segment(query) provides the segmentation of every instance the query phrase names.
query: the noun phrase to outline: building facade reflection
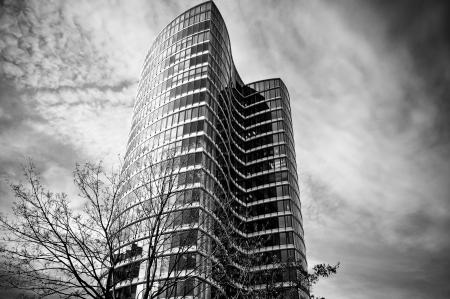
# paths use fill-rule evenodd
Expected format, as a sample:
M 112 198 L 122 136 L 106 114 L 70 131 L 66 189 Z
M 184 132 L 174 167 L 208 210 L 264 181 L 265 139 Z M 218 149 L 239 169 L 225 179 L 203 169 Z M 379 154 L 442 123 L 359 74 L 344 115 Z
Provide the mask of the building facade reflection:
M 206 215 L 210 212 L 212 203 L 223 201 L 224 197 L 231 201 L 230 207 L 233 211 L 233 226 L 243 242 L 255 239 L 259 240 L 242 252 L 241 258 L 235 259 L 235 267 L 226 266 L 231 278 L 236 277 L 235 285 L 221 285 L 214 275 L 214 265 L 221 261 L 210 257 L 211 247 L 198 246 L 181 267 L 202 263 L 210 265 L 203 268 L 207 274 L 191 275 L 179 283 L 172 294 L 162 294 L 160 298 L 181 296 L 197 298 L 227 298 L 235 294 L 239 288 L 265 288 L 264 272 L 267 268 L 281 266 L 294 259 L 306 268 L 305 250 L 289 95 L 286 87 L 281 79 L 269 79 L 246 84 L 242 81 L 236 69 L 232 58 L 230 41 L 224 20 L 213 2 L 207 2 L 192 8 L 175 18 L 158 36 L 146 56 L 139 85 L 123 170 L 129 181 L 124 188 L 122 201 L 127 201 L 138 186 L 132 182 L 134 174 L 172 149 L 176 149 L 176 156 L 180 163 L 177 177 L 176 196 L 197 202 L 198 215 Z M 145 237 L 130 241 L 130 246 L 136 246 L 117 268 L 117 273 L 133 273 L 133 280 L 117 279 L 117 290 L 121 297 L 138 298 L 142 292 L 143 269 L 142 265 L 145 261 Z M 286 294 L 284 298 L 309 298 L 307 289 L 289 292 L 291 283 L 296 280 L 295 271 L 284 271 L 281 275 L 277 275 L 274 282 L 278 289 Z M 191 229 L 191 234 L 208 236 L 209 242 L 214 243 L 215 229 Z M 256 251 L 260 254 L 256 263 L 252 260 L 252 268 L 245 264 Z M 125 263 L 133 254 L 144 257 L 137 263 Z M 237 281 L 244 270 L 248 281 Z M 172 239 L 183 238 L 174 231 Z M 161 263 L 171 263 L 170 258 Z M 162 269 L 160 279 L 165 279 Z M 212 217 L 213 221 L 224 220 Z

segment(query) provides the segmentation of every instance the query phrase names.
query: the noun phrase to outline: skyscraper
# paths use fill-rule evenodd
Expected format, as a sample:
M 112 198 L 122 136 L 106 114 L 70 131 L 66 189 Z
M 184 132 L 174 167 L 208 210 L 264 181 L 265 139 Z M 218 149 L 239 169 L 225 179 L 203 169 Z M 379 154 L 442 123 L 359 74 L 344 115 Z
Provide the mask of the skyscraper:
M 306 269 L 306 262 L 289 95 L 286 87 L 281 79 L 268 79 L 246 84 L 240 78 L 232 58 L 230 41 L 224 20 L 213 2 L 206 2 L 184 12 L 167 25 L 156 38 L 145 59 L 138 90 L 123 171 L 129 177 L 121 201 L 130 201 L 130 212 L 136 200 L 153 200 L 138 189 L 143 187 L 133 178 L 144 169 L 167 158 L 172 148 L 176 178 L 173 188 L 174 197 L 190 203 L 189 207 L 181 205 L 177 211 L 194 212 L 188 228 L 182 225 L 172 231 L 164 255 L 162 252 L 158 267 L 159 279 L 166 279 L 172 250 L 189 236 L 195 235 L 192 254 L 175 262 L 185 268 L 204 263 L 201 271 L 192 272 L 186 280 L 180 281 L 172 292 L 164 292 L 158 297 L 192 296 L 196 298 L 228 297 L 237 294 L 239 289 L 263 289 L 267 283 L 264 270 L 280 267 L 284 270 L 271 278 L 275 288 L 287 298 L 309 298 L 307 289 L 296 288 L 292 293 L 292 282 L 296 280 L 296 272 L 282 267 L 290 261 L 296 261 Z M 144 265 L 148 259 L 144 245 L 150 234 L 146 231 L 129 237 L 127 254 L 117 266 L 117 273 L 131 273 L 131 280 L 118 279 L 117 290 L 122 297 L 139 298 L 143 293 Z M 214 250 L 223 234 L 214 228 L 224 221 L 232 221 L 227 224 L 240 241 L 247 243 L 222 245 L 235 257 L 232 263 L 223 267 Z M 207 226 L 195 227 L 203 215 L 209 215 L 212 205 L 226 204 L 231 211 L 232 218 L 211 216 Z M 226 286 L 221 285 L 215 269 L 220 269 L 230 279 Z M 130 227 L 136 227 L 141 219 L 135 217 Z M 249 278 L 244 281 L 237 281 L 243 277 Z

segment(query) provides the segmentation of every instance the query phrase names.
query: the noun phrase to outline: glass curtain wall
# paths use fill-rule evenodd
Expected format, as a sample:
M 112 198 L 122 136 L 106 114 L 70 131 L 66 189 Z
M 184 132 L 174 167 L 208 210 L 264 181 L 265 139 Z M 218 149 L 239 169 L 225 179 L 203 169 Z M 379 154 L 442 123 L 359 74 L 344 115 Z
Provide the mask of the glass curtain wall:
M 300 262 L 306 270 L 305 250 L 289 95 L 283 81 L 277 78 L 244 84 L 233 63 L 230 41 L 224 20 L 213 2 L 206 2 L 190 9 L 177 17 L 159 34 L 147 54 L 141 75 L 123 168 L 127 182 L 123 185 L 121 201 L 127 203 L 132 214 L 135 201 L 149 200 L 149 195 L 140 191 L 139 174 L 147 167 L 164 161 L 171 151 L 176 162 L 176 181 L 173 191 L 177 201 L 190 204 L 180 205 L 176 212 L 194 214 L 186 224 L 189 229 L 182 225 L 172 232 L 166 253 L 161 253 L 158 269 L 161 280 L 167 279 L 163 270 L 175 262 L 183 269 L 197 268 L 177 284 L 171 293 L 160 294 L 160 298 L 181 296 L 196 298 L 226 298 L 243 288 L 264 289 L 264 269 L 280 266 L 294 260 Z M 141 218 L 134 216 L 132 224 L 123 226 L 123 233 L 129 238 L 119 247 L 126 250 L 116 267 L 117 291 L 121 298 L 141 298 L 145 278 L 146 248 L 149 232 L 139 228 Z M 222 286 L 214 270 L 221 259 L 214 258 L 219 222 L 225 220 L 214 216 L 214 207 L 225 201 L 234 216 L 229 220 L 238 237 L 236 243 L 252 244 L 249 240 L 256 239 L 260 240 L 247 248 L 239 244 L 228 244 L 230 252 L 242 251 L 235 255 L 233 266 L 227 266 L 228 276 L 235 285 Z M 169 252 L 178 246 L 188 233 L 192 241 L 192 249 L 182 261 L 172 261 Z M 289 291 L 289 283 L 295 280 L 296 271 L 285 271 L 273 279 L 279 289 Z M 309 298 L 307 289 L 294 293 L 286 292 L 286 298 Z M 256 265 L 250 256 L 256 252 L 259 253 Z M 238 282 L 244 270 L 248 280 Z M 208 219 L 208 225 L 204 225 L 203 219 Z M 251 260 L 253 267 L 246 265 Z

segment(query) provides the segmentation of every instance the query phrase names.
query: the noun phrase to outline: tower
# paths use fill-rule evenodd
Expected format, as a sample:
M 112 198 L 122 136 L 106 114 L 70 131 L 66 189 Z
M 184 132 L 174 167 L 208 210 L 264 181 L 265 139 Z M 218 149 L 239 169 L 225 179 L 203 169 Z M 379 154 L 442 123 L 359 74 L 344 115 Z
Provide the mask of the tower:
M 174 169 L 169 173 L 175 179 L 172 188 L 174 202 L 169 200 L 171 213 L 180 217 L 177 228 L 166 234 L 156 271 L 161 282 L 169 276 L 167 269 L 177 264 L 183 269 L 199 268 L 160 294 L 159 298 L 182 296 L 198 298 L 212 298 L 238 295 L 239 289 L 263 290 L 266 283 L 264 275 L 268 269 L 279 267 L 284 270 L 273 277 L 271 282 L 284 298 L 309 298 L 307 289 L 297 288 L 292 293 L 292 284 L 298 274 L 282 266 L 294 261 L 306 270 L 306 262 L 289 95 L 286 87 L 281 79 L 270 79 L 244 84 L 234 65 L 228 33 L 223 19 L 214 3 L 210 1 L 196 6 L 181 14 L 166 26 L 157 37 L 147 54 L 141 75 L 123 169 L 127 181 L 123 188 L 121 201 L 126 203 L 131 219 L 123 226 L 129 240 L 119 246 L 127 250 L 117 267 L 117 273 L 131 273 L 131 277 L 118 274 L 117 290 L 121 297 L 140 298 L 144 291 L 145 266 L 148 261 L 145 244 L 152 235 L 147 231 L 136 228 L 144 217 L 136 211 L 135 203 L 156 198 L 141 190 L 147 182 L 135 179 L 148 167 L 168 160 L 173 161 L 157 171 L 161 177 L 169 165 Z M 181 258 L 173 262 L 171 253 L 187 238 L 193 240 L 190 248 Z M 224 266 L 215 249 L 221 246 L 222 253 L 235 257 L 230 264 Z M 230 212 L 227 218 L 213 212 L 220 206 Z M 232 236 L 225 242 L 219 241 L 227 232 L 218 228 L 228 228 Z M 228 276 L 226 285 L 221 284 L 219 276 Z M 183 220 L 186 214 L 191 215 L 188 221 Z M 246 281 L 236 281 L 244 276 Z M 174 209 L 175 202 L 181 203 Z

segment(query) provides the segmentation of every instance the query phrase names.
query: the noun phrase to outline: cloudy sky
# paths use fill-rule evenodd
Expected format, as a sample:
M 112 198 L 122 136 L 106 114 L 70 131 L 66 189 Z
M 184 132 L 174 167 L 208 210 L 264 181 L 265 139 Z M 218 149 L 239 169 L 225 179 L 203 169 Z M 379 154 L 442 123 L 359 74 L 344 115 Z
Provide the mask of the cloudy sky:
M 449 94 L 450 78 L 449 7 L 445 2 L 403 1 L 288 1 L 250 0 L 234 1 L 216 0 L 228 27 L 235 63 L 244 81 L 248 82 L 271 77 L 282 77 L 290 92 L 300 177 L 307 250 L 309 264 L 342 262 L 339 274 L 334 278 L 322 281 L 315 289 L 316 294 L 332 299 L 371 298 L 450 298 L 450 241 L 449 237 L 450 221 L 450 147 Z M 7 185 L 21 178 L 20 165 L 29 156 L 37 163 L 47 184 L 54 190 L 74 193 L 71 174 L 76 162 L 103 160 L 108 165 L 117 165 L 118 157 L 124 153 L 141 66 L 147 50 L 158 32 L 177 15 L 201 1 L 172 0 L 82 1 L 29 1 L 5 0 L 1 2 L 0 29 L 0 210 L 8 214 L 12 200 Z

